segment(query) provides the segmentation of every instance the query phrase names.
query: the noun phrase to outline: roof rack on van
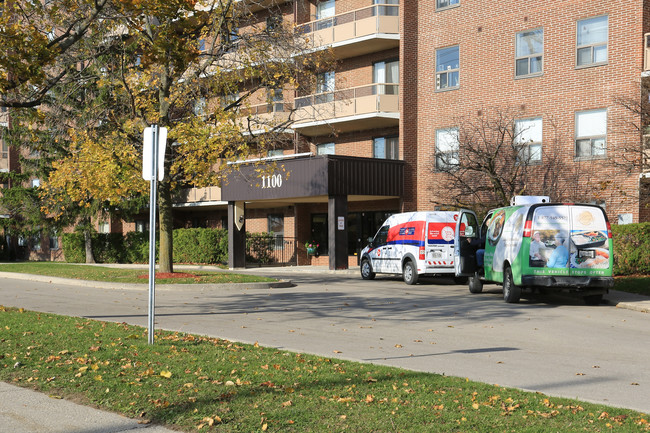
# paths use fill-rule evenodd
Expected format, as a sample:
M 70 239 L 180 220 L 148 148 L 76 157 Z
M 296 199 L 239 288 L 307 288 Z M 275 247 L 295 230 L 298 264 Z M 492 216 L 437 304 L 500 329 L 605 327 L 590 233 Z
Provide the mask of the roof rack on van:
M 529 196 L 519 195 L 512 197 L 511 202 L 510 201 L 511 206 L 522 205 L 532 204 L 545 203 L 550 203 L 551 201 L 549 196 Z

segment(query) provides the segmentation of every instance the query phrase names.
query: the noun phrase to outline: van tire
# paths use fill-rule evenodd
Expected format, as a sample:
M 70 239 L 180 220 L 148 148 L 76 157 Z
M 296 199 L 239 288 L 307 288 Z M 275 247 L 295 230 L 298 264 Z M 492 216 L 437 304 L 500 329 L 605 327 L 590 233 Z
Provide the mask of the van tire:
M 413 285 L 417 283 L 419 276 L 417 272 L 416 266 L 414 264 L 411 260 L 407 260 L 403 266 L 403 278 L 404 282 L 408 285 Z
M 482 292 L 483 288 L 483 283 L 480 279 L 478 272 L 475 272 L 473 276 L 468 277 L 468 283 L 469 291 L 474 294 L 477 294 Z
M 362 260 L 360 268 L 362 279 L 367 280 L 373 280 L 376 275 L 374 271 L 373 273 L 372 267 L 370 261 L 366 258 Z
M 518 303 L 521 297 L 521 287 L 515 285 L 510 266 L 505 266 L 504 272 L 503 291 L 504 301 L 507 303 Z

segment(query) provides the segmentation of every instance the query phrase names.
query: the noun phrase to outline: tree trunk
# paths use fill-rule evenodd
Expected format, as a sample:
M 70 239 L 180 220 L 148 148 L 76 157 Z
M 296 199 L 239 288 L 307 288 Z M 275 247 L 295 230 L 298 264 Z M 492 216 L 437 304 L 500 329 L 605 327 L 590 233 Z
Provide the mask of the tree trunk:
M 95 263 L 94 254 L 93 256 L 92 247 L 92 240 L 90 231 L 87 229 L 82 233 L 84 233 L 85 255 L 85 263 L 90 264 L 91 264 Z
M 173 272 L 173 222 L 172 207 L 171 186 L 168 181 L 162 181 L 158 185 L 159 225 L 160 234 L 159 249 L 159 272 L 164 273 Z

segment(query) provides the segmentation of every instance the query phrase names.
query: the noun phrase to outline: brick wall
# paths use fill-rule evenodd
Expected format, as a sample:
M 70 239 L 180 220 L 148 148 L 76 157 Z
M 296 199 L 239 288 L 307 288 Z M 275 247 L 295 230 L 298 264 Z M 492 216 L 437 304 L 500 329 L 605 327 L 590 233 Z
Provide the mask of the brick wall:
M 434 2 L 405 2 L 401 5 L 403 30 L 402 54 L 402 139 L 406 146 L 405 159 L 412 165 L 417 157 L 417 179 L 407 178 L 407 189 L 417 188 L 416 207 L 425 208 L 440 188 L 440 177 L 429 169 L 434 157 L 434 140 L 436 129 L 457 126 L 459 116 L 476 117 L 478 113 L 496 107 L 515 107 L 523 112 L 523 117 L 543 117 L 544 150 L 562 156 L 565 162 L 575 164 L 575 112 L 589 109 L 608 108 L 607 159 L 581 162 L 582 168 L 592 172 L 585 176 L 581 188 L 588 188 L 605 180 L 611 182 L 598 195 L 604 199 L 611 219 L 620 213 L 632 213 L 638 221 L 638 174 L 630 174 L 611 165 L 614 156 L 620 156 L 630 139 L 630 132 L 622 125 L 639 120 L 613 102 L 615 97 L 637 95 L 643 58 L 643 32 L 648 26 L 645 2 L 638 0 L 624 0 L 616 2 L 562 0 L 495 2 L 482 0 L 461 3 L 459 7 L 435 12 Z M 608 61 L 607 65 L 576 69 L 576 21 L 600 15 L 609 15 Z M 514 79 L 515 33 L 536 28 L 544 28 L 543 76 Z M 440 92 L 436 90 L 435 55 L 437 49 L 458 44 L 460 53 L 460 89 Z M 552 143 L 553 123 L 557 126 L 557 143 Z

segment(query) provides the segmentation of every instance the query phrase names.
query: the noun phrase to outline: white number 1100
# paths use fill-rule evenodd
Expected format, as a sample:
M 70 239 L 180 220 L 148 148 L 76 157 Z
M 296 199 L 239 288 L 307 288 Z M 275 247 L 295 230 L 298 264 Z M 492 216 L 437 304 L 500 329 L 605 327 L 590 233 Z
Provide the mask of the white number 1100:
M 282 186 L 282 178 L 281 174 L 273 174 L 275 175 L 266 176 L 262 176 L 262 188 L 278 188 Z

